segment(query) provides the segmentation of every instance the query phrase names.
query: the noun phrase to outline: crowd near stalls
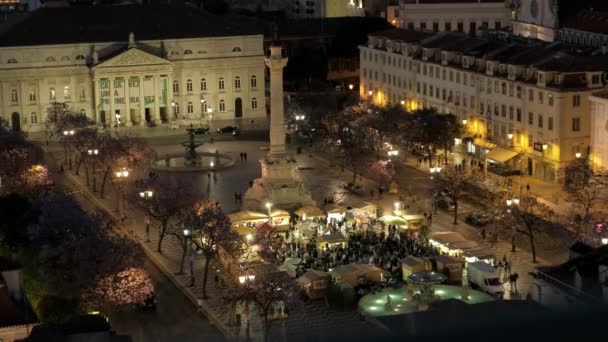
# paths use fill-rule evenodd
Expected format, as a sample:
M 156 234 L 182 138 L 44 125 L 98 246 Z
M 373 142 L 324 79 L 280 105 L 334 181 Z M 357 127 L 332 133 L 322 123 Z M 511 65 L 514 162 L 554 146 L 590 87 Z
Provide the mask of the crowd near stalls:
M 356 207 L 329 206 L 326 211 L 311 206 L 300 208 L 291 217 L 287 211 L 275 210 L 271 212 L 271 221 L 267 214 L 252 212 L 240 212 L 230 215 L 234 228 L 242 237 L 248 255 L 231 261 L 231 268 L 237 276 L 253 268 L 249 265 L 272 265 L 275 270 L 282 271 L 295 278 L 307 297 L 314 299 L 322 297 L 324 292 L 338 290 L 361 294 L 360 287 L 372 284 L 383 286 L 399 284 L 412 274 L 431 268 L 446 275 L 450 283 L 460 283 L 466 262 L 494 262 L 495 256 L 488 250 L 454 232 L 439 233 L 423 236 L 419 228 L 428 223 L 425 216 L 403 210 L 394 210 L 392 215 L 378 216 L 378 207 L 368 202 Z

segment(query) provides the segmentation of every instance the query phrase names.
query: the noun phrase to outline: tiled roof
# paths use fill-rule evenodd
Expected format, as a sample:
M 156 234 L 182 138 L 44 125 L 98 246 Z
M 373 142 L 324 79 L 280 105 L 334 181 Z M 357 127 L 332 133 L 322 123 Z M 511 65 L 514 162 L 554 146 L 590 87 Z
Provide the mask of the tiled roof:
M 177 5 L 125 5 L 123 6 L 81 6 L 41 8 L 28 14 L 26 18 L 0 36 L 0 46 L 21 46 L 126 41 L 130 32 L 134 32 L 136 40 L 149 40 L 233 36 L 262 34 L 263 30 L 250 17 L 218 16 L 189 7 Z
M 382 37 L 392 40 L 406 42 L 417 42 L 432 36 L 433 34 L 417 30 L 394 28 L 395 29 L 384 30 L 386 31 L 377 32 L 372 35 Z
M 542 70 L 562 72 L 574 72 L 597 71 L 608 71 L 608 55 L 584 56 L 577 56 L 562 54 L 555 54 L 552 58 L 537 65 L 538 69 Z

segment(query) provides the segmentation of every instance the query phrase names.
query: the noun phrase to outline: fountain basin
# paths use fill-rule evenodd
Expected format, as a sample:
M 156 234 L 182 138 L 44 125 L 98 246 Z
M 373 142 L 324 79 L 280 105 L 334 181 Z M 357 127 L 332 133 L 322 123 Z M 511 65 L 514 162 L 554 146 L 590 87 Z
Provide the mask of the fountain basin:
M 359 302 L 359 308 L 371 316 L 383 316 L 407 314 L 420 311 L 419 302 L 413 297 L 420 292 L 419 286 L 408 286 L 413 290 L 411 294 L 407 291 L 408 287 L 404 286 L 396 289 L 392 288 L 387 288 L 374 294 L 368 294 L 361 298 Z M 433 288 L 438 300 L 456 299 L 461 300 L 463 291 L 462 287 L 446 285 L 435 285 Z M 465 303 L 474 304 L 496 300 L 491 296 L 477 290 L 467 289 L 468 299 Z M 386 306 L 387 300 L 387 294 L 392 299 L 389 307 Z
M 156 171 L 177 172 L 200 172 L 215 171 L 227 168 L 234 165 L 234 159 L 229 155 L 220 153 L 218 154 L 210 152 L 196 152 L 196 158 L 193 166 L 191 163 L 186 161 L 185 155 L 174 154 L 176 155 L 169 155 L 152 163 L 151 168 Z

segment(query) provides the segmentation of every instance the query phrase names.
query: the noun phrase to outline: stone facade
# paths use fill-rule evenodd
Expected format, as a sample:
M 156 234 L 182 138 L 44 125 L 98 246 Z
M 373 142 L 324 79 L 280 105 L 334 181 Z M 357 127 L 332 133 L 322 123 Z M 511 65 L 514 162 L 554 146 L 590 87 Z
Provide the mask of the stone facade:
M 122 126 L 169 123 L 175 120 L 208 121 L 212 118 L 221 120 L 237 118 L 250 119 L 265 117 L 266 112 L 263 38 L 262 34 L 173 39 L 164 39 L 136 41 L 134 35 L 125 32 L 123 41 L 68 43 L 50 45 L 0 46 L 0 117 L 5 120 L 14 128 L 26 131 L 43 131 L 47 108 L 53 102 L 67 103 L 70 109 L 87 116 L 100 125 L 114 126 L 118 117 Z
M 465 32 L 474 35 L 480 33 L 482 28 L 494 29 L 509 26 L 511 19 L 511 10 L 507 5 L 509 1 L 481 1 L 477 0 L 463 1 L 450 1 L 400 0 L 400 14 L 396 21 L 398 26 L 402 28 L 424 30 L 436 32 L 451 31 Z
M 522 157 L 511 161 L 513 168 L 527 175 L 532 175 L 549 182 L 557 182 L 563 178 L 564 167 L 580 153 L 586 156 L 589 145 L 591 105 L 588 96 L 602 86 L 606 69 L 604 63 L 608 60 L 607 56 L 570 56 L 561 52 L 543 48 L 482 40 L 455 33 L 426 34 L 415 31 L 395 29 L 370 36 L 368 45 L 360 47 L 361 72 L 360 96 L 382 105 L 402 105 L 408 110 L 423 108 L 434 108 L 441 112 L 454 114 L 461 120 L 466 120 L 467 136 L 478 138 L 468 146 L 468 151 L 480 158 L 493 145 L 517 152 Z M 481 140 L 488 140 L 492 145 L 486 144 Z

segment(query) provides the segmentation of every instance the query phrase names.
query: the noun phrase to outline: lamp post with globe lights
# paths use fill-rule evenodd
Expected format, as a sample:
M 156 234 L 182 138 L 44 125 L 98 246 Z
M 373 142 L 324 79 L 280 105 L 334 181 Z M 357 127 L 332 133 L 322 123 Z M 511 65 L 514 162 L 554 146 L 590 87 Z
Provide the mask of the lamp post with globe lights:
M 66 130 L 63 132 L 64 138 L 64 164 L 67 163 L 69 167 L 70 170 L 72 170 L 71 150 L 70 139 L 75 133 L 75 131 L 73 130 Z
M 513 210 L 517 210 L 517 208 L 520 202 L 520 198 L 510 198 L 505 201 L 507 206 L 507 212 L 512 215 L 511 208 L 513 208 Z M 512 230 L 512 252 L 516 252 L 516 246 L 515 242 L 516 230 L 514 222 L 513 223 L 511 228 Z
M 152 190 L 147 190 L 139 193 L 140 199 L 144 201 L 148 201 L 152 200 L 154 194 Z M 146 220 L 145 225 L 146 223 L 146 233 L 147 239 L 146 237 L 146 242 L 150 242 L 150 228 L 149 219 L 146 213 L 145 221 Z
M 93 192 L 96 192 L 96 175 L 95 177 L 96 171 L 96 160 L 99 154 L 99 150 L 97 149 L 88 149 L 87 151 L 87 155 L 89 159 L 89 162 L 91 166 L 91 170 L 93 186 Z M 87 173 L 87 185 L 89 185 L 88 181 L 89 177 L 88 172 Z
M 129 171 L 123 168 L 122 170 L 115 172 L 116 180 L 118 184 L 118 188 L 116 192 L 117 194 L 117 210 L 122 221 L 126 217 L 125 213 L 124 196 L 124 184 L 129 175 Z

